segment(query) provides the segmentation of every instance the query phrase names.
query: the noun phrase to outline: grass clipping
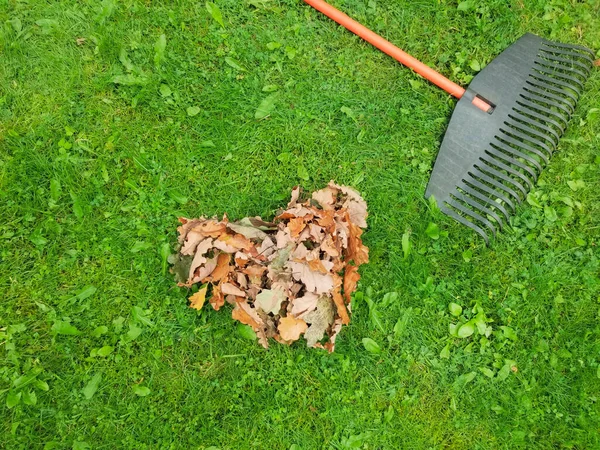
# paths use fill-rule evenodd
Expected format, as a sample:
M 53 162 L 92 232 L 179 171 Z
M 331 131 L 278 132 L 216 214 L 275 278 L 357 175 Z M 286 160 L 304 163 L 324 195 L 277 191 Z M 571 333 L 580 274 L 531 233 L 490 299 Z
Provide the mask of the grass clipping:
M 286 208 L 270 223 L 258 217 L 229 222 L 226 216 L 220 221 L 213 219 L 179 219 L 182 224 L 178 229 L 180 250 L 171 260 L 178 284 L 189 288 L 199 283 L 200 289 L 190 297 L 190 307 L 201 310 L 207 298 L 214 309 L 218 310 L 227 302 L 233 305 L 232 318 L 253 328 L 261 345 L 268 349 L 269 337 L 288 345 L 304 336 L 309 347 L 324 348 L 333 352 L 336 337 L 342 326 L 350 322 L 350 300 L 359 279 L 358 266 L 368 262 L 368 248 L 362 244 L 361 235 L 366 227 L 367 205 L 358 192 L 351 188 L 337 185 L 332 181 L 325 188 L 313 193 L 310 199 L 300 203 L 300 189 L 296 187 Z

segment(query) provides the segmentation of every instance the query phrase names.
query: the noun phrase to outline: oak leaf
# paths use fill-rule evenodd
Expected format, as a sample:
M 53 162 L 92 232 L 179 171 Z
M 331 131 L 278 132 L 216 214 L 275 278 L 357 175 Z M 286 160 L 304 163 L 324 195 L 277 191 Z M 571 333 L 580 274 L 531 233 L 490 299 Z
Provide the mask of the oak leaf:
M 307 330 L 304 334 L 308 346 L 313 347 L 318 341 L 322 339 L 325 332 L 329 326 L 333 323 L 335 314 L 332 300 L 326 296 L 322 296 L 318 298 L 317 308 L 303 317 L 304 321 L 310 324 Z
M 360 279 L 360 275 L 358 272 L 358 266 L 346 265 L 344 273 L 344 277 L 343 286 L 344 296 L 346 303 L 351 303 L 351 294 L 355 291 L 357 284 Z
M 282 339 L 289 342 L 298 340 L 301 334 L 305 332 L 308 327 L 306 323 L 301 319 L 297 319 L 291 316 L 288 316 L 281 319 L 277 328 L 279 332 Z
M 255 307 L 262 309 L 265 313 L 279 314 L 281 307 L 281 303 L 286 299 L 286 295 L 282 290 L 278 289 L 263 289 L 256 297 L 255 303 Z
M 213 288 L 212 295 L 209 301 L 214 310 L 218 311 L 224 304 L 225 300 L 224 301 L 224 296 L 221 291 L 220 285 L 214 285 Z
M 237 297 L 246 297 L 246 296 L 245 292 L 237 287 L 230 283 L 223 283 L 219 286 L 221 286 L 221 290 L 223 294 L 228 295 L 233 295 Z

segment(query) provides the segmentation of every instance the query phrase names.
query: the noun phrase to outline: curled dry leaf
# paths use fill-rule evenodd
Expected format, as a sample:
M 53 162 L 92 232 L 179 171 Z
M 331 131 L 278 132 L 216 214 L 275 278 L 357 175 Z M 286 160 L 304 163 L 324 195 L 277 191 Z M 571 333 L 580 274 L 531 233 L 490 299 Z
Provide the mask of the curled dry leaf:
M 222 220 L 203 218 L 191 219 L 181 218 L 178 229 L 179 253 L 168 258 L 180 286 L 190 287 L 196 283 L 205 283 L 198 292 L 190 297 L 190 307 L 201 309 L 207 298 L 214 309 L 218 310 L 227 302 L 233 305 L 232 318 L 253 327 L 261 345 L 267 348 L 270 337 L 283 344 L 290 344 L 303 336 L 309 346 L 333 351 L 336 337 L 344 324 L 350 323 L 350 300 L 360 278 L 358 271 L 360 265 L 368 262 L 368 248 L 362 243 L 361 236 L 366 225 L 367 211 L 366 203 L 355 189 L 335 184 L 332 180 L 325 188 L 313 193 L 308 200 L 300 201 L 300 187 L 294 188 L 290 202 L 277 216 L 274 223 L 265 221 L 258 217 L 244 218 L 236 222 L 230 222 L 225 215 Z
M 301 334 L 305 332 L 308 327 L 306 323 L 301 319 L 297 319 L 291 316 L 288 316 L 281 319 L 278 326 L 278 330 L 281 337 L 284 341 L 292 342 L 298 340 Z

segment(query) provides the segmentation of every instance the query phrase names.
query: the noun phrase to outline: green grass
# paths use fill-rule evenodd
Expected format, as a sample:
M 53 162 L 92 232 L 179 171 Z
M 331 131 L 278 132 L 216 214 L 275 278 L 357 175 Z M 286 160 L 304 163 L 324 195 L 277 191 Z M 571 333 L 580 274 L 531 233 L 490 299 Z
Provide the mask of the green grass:
M 218 0 L 225 27 L 211 18 L 203 2 L 105 2 L 80 1 L 0 0 L 0 359 L 0 432 L 3 448 L 147 448 L 294 449 L 505 448 L 600 449 L 600 258 L 600 157 L 600 73 L 595 70 L 558 151 L 527 203 L 489 249 L 470 231 L 431 209 L 422 195 L 455 101 L 297 0 L 266 0 L 258 9 L 241 0 Z M 358 188 L 370 207 L 369 228 L 363 237 L 371 250 L 372 262 L 361 269 L 363 275 L 351 325 L 342 331 L 333 356 L 297 344 L 289 348 L 274 344 L 268 352 L 239 335 L 228 310 L 195 312 L 186 306 L 186 295 L 163 270 L 162 245 L 175 245 L 176 216 L 222 215 L 272 217 L 295 184 L 312 191 L 332 179 Z M 600 48 L 600 5 L 598 1 L 461 2 L 449 1 L 376 2 L 340 0 L 334 4 L 462 84 L 527 30 L 557 40 Z M 462 323 L 477 305 L 493 331 L 486 343 L 477 333 L 463 340 L 449 335 L 451 301 L 463 306 Z M 267 91 L 277 92 L 275 107 L 267 120 L 253 118 Z M 368 353 L 360 341 L 369 336 L 381 346 L 381 354 Z M 383 322 L 373 321 L 364 297 L 370 297 Z M 405 259 L 401 237 L 409 232 L 411 252 Z M 164 55 L 154 46 L 163 33 L 167 39 Z M 439 226 L 438 240 L 425 231 L 431 222 Z M 114 84 L 128 74 L 133 85 Z

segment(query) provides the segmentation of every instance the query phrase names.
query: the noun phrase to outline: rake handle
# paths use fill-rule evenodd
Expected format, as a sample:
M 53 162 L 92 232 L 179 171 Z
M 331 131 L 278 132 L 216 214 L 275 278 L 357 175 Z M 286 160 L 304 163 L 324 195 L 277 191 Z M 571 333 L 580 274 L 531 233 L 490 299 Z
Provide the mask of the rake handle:
M 455 97 L 459 99 L 463 96 L 466 91 L 463 87 L 455 83 L 402 50 L 385 39 L 351 18 L 347 15 L 322 0 L 303 0 L 308 4 L 341 25 L 382 51 L 387 54 Z M 488 112 L 491 107 L 484 101 L 475 96 L 473 104 L 482 110 Z

